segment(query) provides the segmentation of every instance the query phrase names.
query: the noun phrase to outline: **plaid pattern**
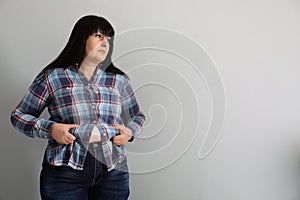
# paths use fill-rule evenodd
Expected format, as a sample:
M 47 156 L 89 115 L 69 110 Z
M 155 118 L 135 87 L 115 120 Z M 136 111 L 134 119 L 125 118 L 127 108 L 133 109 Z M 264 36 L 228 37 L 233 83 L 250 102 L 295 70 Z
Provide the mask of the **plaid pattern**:
M 122 162 L 126 155 L 124 146 L 115 146 L 110 139 L 120 132 L 109 125 L 116 124 L 124 125 L 132 130 L 133 135 L 137 136 L 142 130 L 145 119 L 144 114 L 140 108 L 132 87 L 125 76 L 102 71 L 99 67 L 96 69 L 92 78 L 89 82 L 83 73 L 76 67 L 70 67 L 66 69 L 58 68 L 46 73 L 41 73 L 37 76 L 28 90 L 24 97 L 12 113 L 11 117 L 11 121 L 14 127 L 20 132 L 30 137 L 36 137 L 49 139 L 46 151 L 46 156 L 49 163 L 53 165 L 68 165 L 75 169 L 82 170 L 89 145 L 88 142 L 95 125 L 101 133 L 102 144 L 105 161 L 109 170 L 114 169 L 118 162 Z M 79 128 L 69 129 L 77 137 L 76 141 L 67 145 L 58 144 L 50 135 L 51 127 L 55 122 L 70 124 L 81 124 Z M 51 116 L 49 120 L 38 117 L 47 106 Z

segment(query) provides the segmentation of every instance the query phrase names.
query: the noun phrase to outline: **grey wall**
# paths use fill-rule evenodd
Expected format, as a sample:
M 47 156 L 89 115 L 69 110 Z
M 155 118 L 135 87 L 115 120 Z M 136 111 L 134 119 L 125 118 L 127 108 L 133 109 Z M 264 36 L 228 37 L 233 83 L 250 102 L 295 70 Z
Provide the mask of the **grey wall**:
M 300 2 L 295 0 L 225 1 L 218 0 L 208 1 L 106 1 L 34 1 L 15 1 L 1 0 L 0 5 L 0 61 L 1 65 L 0 82 L 1 91 L 0 114 L 1 133 L 0 148 L 1 163 L 0 168 L 0 199 L 39 199 L 38 183 L 41 161 L 46 142 L 41 139 L 31 139 L 17 133 L 9 123 L 10 112 L 20 100 L 33 79 L 42 68 L 56 57 L 66 43 L 73 25 L 78 18 L 86 14 L 97 14 L 106 17 L 114 26 L 117 32 L 114 59 L 118 66 L 129 74 L 141 104 L 147 116 L 147 122 L 142 135 L 132 144 L 128 145 L 129 162 L 131 174 L 131 199 L 150 199 L 253 200 L 294 200 L 300 198 L 300 94 L 299 63 L 300 41 Z

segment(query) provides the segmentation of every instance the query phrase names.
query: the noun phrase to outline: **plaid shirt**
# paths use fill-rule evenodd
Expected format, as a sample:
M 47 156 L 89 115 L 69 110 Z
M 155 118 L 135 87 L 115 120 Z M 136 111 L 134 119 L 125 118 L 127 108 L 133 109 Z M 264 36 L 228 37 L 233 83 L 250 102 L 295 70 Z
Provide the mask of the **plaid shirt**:
M 88 142 L 93 129 L 95 126 L 100 130 L 104 157 L 108 170 L 114 169 L 116 165 L 124 160 L 126 155 L 124 146 L 117 146 L 111 142 L 111 138 L 120 132 L 109 125 L 118 124 L 124 125 L 132 130 L 133 136 L 137 136 L 142 130 L 145 119 L 144 113 L 141 110 L 133 90 L 127 78 L 123 75 L 106 72 L 97 67 L 90 81 L 86 77 L 77 67 L 70 67 L 66 69 L 58 68 L 46 73 L 41 73 L 37 76 L 28 90 L 24 97 L 12 113 L 11 118 L 11 122 L 16 129 L 27 136 L 32 137 L 36 137 L 49 139 L 45 155 L 49 163 L 56 166 L 67 165 L 82 171 L 89 144 Z M 67 145 L 58 144 L 50 135 L 51 128 L 54 123 L 80 124 L 80 128 L 73 128 L 68 131 L 76 136 L 75 142 Z M 49 120 L 38 117 L 47 106 L 50 116 Z

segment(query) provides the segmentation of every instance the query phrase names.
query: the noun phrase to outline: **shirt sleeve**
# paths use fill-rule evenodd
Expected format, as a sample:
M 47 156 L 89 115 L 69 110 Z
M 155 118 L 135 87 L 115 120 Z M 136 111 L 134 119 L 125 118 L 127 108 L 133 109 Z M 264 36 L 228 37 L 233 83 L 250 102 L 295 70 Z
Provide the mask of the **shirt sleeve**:
M 145 120 L 145 116 L 139 105 L 138 100 L 132 87 L 129 82 L 128 78 L 124 76 L 124 85 L 121 93 L 122 97 L 122 108 L 123 116 L 125 120 L 125 126 L 128 128 L 132 130 L 133 136 L 134 137 L 135 137 L 141 133 Z
M 51 100 L 51 96 L 50 95 L 45 73 L 41 72 L 35 79 L 27 91 L 25 95 L 21 101 L 13 111 L 12 111 L 10 120 L 15 129 L 29 137 L 34 137 L 45 138 L 50 139 L 50 133 L 52 126 L 55 122 L 41 118 L 41 119 L 38 118 Z

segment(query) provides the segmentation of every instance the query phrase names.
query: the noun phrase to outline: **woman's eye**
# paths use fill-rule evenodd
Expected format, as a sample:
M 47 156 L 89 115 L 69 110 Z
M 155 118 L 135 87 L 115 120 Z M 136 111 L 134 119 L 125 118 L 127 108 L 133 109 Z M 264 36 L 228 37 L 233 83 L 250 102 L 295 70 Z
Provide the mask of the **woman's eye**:
M 95 38 L 101 39 L 102 40 L 103 39 L 103 35 L 101 34 L 97 34 L 96 33 Z M 110 42 L 111 38 L 107 38 L 107 42 Z
M 103 36 L 99 34 L 96 34 L 95 37 L 97 38 L 101 38 Z

